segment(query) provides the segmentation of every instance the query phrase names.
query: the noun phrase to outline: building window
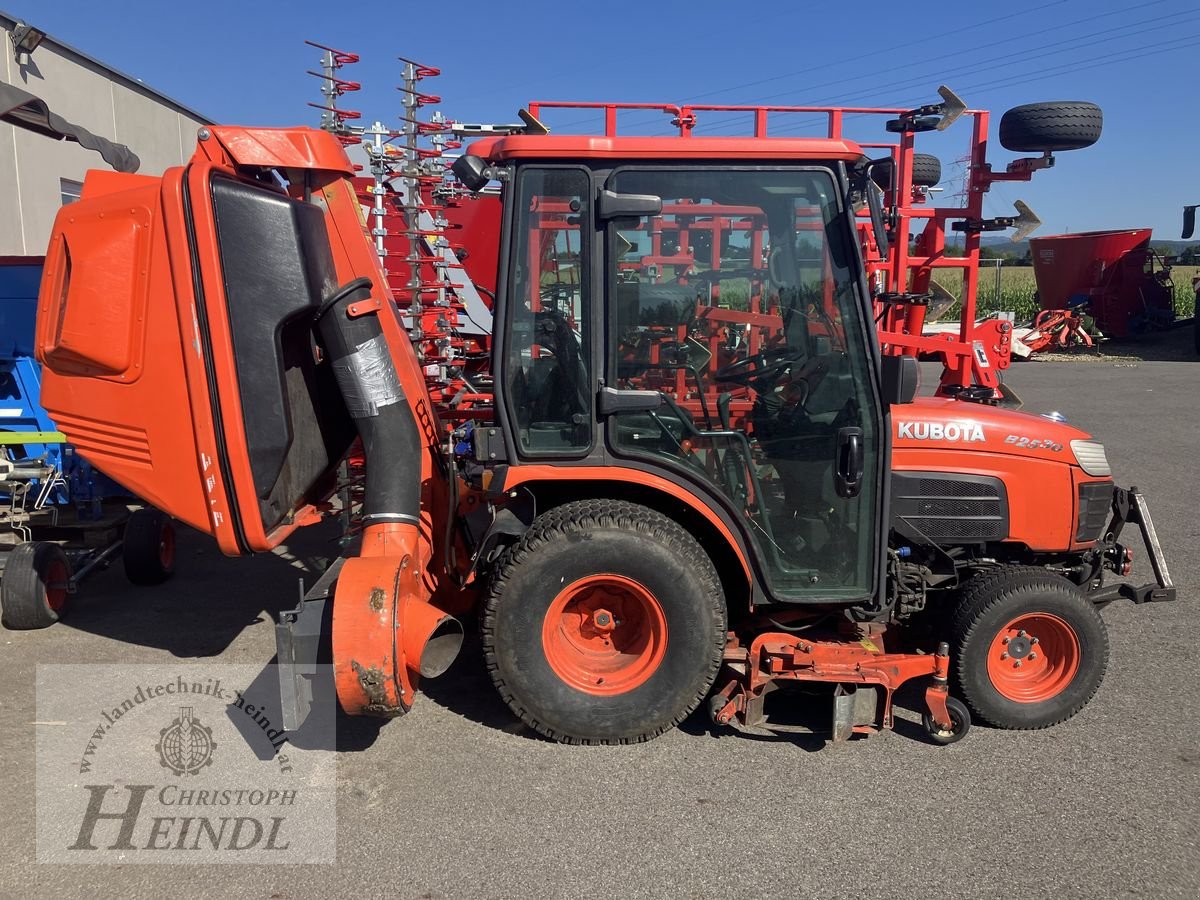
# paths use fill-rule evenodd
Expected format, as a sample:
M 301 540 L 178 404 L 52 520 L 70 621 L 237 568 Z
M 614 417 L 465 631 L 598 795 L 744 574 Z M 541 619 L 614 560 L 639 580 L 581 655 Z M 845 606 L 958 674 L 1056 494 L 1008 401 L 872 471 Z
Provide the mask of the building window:
M 61 205 L 65 206 L 80 199 L 82 186 L 81 182 L 68 179 L 60 179 L 60 191 Z

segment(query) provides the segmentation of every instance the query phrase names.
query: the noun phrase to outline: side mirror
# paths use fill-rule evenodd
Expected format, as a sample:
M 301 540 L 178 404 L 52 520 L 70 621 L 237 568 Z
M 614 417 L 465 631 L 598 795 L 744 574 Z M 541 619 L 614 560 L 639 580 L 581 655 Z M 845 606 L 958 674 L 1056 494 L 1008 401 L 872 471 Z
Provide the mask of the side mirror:
M 597 204 L 597 213 L 600 220 L 605 221 L 618 218 L 636 218 L 659 215 L 662 211 L 662 200 L 660 196 L 641 194 L 623 194 L 601 189 Z
M 890 405 L 911 403 L 916 396 L 920 382 L 920 369 L 917 357 L 903 355 L 901 356 L 884 356 L 881 360 L 881 385 L 884 402 Z
M 876 167 L 884 168 L 884 160 L 877 160 L 868 163 L 861 169 L 857 187 L 867 203 L 877 247 L 881 258 L 887 259 L 889 252 L 889 241 L 886 221 L 883 209 L 883 191 L 873 178 L 872 173 Z M 895 167 L 889 156 L 885 161 L 890 170 L 888 178 L 893 180 Z
M 652 412 L 662 407 L 664 402 L 663 394 L 655 390 L 621 390 L 605 386 L 600 389 L 597 396 L 597 411 L 600 416 L 604 416 L 626 412 Z
M 491 173 L 486 161 L 479 157 L 471 155 L 462 155 L 452 164 L 451 170 L 455 177 L 469 190 L 476 193 L 482 190 L 491 180 Z

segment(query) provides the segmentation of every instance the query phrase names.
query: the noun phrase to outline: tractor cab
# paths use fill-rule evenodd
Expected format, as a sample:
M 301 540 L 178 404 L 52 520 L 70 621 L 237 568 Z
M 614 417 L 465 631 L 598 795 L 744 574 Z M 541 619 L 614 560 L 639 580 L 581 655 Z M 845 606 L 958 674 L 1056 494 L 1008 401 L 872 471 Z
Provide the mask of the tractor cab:
M 692 139 L 683 159 L 678 139 L 508 137 L 474 144 L 469 151 L 506 184 L 506 250 L 495 312 L 496 407 L 509 465 L 552 465 L 563 479 L 579 465 L 620 467 L 631 482 L 645 471 L 684 485 L 739 534 L 771 594 L 792 601 L 852 601 L 872 595 L 878 574 L 881 492 L 888 432 L 879 383 L 880 363 L 856 233 L 852 175 L 864 161 L 861 149 L 845 141 Z

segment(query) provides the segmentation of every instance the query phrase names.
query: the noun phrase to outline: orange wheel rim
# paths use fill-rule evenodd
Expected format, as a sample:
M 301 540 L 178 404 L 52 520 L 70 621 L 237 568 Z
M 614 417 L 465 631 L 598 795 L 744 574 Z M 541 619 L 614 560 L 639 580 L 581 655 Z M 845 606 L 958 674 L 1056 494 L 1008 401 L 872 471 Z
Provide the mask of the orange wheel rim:
M 581 579 L 563 588 L 551 603 L 544 620 L 542 632 L 543 649 L 551 669 L 565 682 L 585 693 L 604 696 L 626 693 L 645 683 L 660 666 L 667 646 L 667 623 L 661 605 L 650 591 L 634 580 L 619 575 L 601 574 Z
M 1047 613 L 1033 613 L 1016 617 L 999 630 L 988 649 L 987 670 L 992 684 L 1006 699 L 1022 703 L 1035 703 L 1049 700 L 1059 695 L 1071 683 L 1079 669 L 1081 650 L 1076 632 L 1065 620 Z
M 56 613 L 61 612 L 67 603 L 69 577 L 66 565 L 59 561 L 54 561 L 48 566 L 45 573 L 45 592 L 47 605 Z

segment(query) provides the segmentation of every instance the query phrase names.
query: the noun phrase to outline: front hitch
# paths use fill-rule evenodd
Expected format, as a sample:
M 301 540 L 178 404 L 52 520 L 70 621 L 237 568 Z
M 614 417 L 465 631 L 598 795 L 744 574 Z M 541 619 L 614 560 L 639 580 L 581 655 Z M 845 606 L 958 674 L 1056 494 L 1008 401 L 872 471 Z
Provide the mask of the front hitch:
M 1105 553 L 1114 562 L 1125 555 L 1126 549 L 1117 542 L 1126 523 L 1138 525 L 1156 581 L 1139 586 L 1126 583 L 1113 585 L 1094 592 L 1089 596 L 1098 605 L 1104 605 L 1117 599 L 1125 598 L 1137 603 L 1174 601 L 1177 596 L 1145 498 L 1135 486 L 1128 489 L 1114 488 L 1111 519 L 1104 535 Z

